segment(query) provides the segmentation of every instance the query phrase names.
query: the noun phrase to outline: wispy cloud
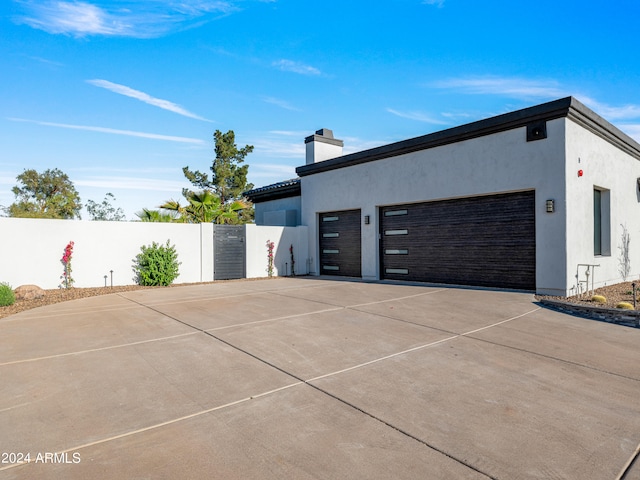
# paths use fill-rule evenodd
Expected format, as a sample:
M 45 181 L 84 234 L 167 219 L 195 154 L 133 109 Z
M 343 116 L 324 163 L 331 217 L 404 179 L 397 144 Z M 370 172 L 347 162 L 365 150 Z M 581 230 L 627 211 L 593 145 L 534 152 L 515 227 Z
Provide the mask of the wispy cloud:
M 133 89 L 129 87 L 111 82 L 106 80 L 98 79 L 91 80 L 87 80 L 88 83 L 98 87 L 106 89 L 118 94 L 133 98 L 153 106 L 187 117 L 209 122 L 212 121 L 190 112 L 181 106 L 170 101 L 153 97 L 144 92 Z
M 445 0 L 423 0 L 422 3 L 422 4 L 431 5 L 437 6 L 439 8 L 443 7 L 444 3 Z
M 31 56 L 27 58 L 29 58 L 34 61 L 44 64 L 48 66 L 57 67 L 61 67 L 65 65 L 62 63 L 50 60 L 40 57 L 35 56 Z
M 451 78 L 431 83 L 428 86 L 437 88 L 454 90 L 468 94 L 484 94 L 499 95 L 524 99 L 539 98 L 556 98 L 570 95 L 566 89 L 560 87 L 556 81 L 545 79 L 540 80 L 512 77 L 483 76 L 482 77 Z
M 583 103 L 605 118 L 612 120 L 623 120 L 636 119 L 640 118 L 640 105 L 629 104 L 621 106 L 612 106 L 589 97 L 585 96 L 578 96 L 577 98 Z
M 23 12 L 15 21 L 52 34 L 62 34 L 82 37 L 91 35 L 118 36 L 145 38 L 157 37 L 173 31 L 188 28 L 194 22 L 201 22 L 211 20 L 213 15 L 224 15 L 238 9 L 227 1 L 205 0 L 195 0 L 187 1 L 173 0 L 165 1 L 145 0 L 116 2 L 108 2 L 104 0 L 96 0 L 90 3 L 81 1 L 39 0 L 25 0 L 19 2 Z
M 312 66 L 299 62 L 286 59 L 283 59 L 272 62 L 272 66 L 277 68 L 283 71 L 287 71 L 303 75 L 313 76 L 317 76 L 322 74 L 320 70 Z
M 105 176 L 104 176 L 98 177 L 87 177 L 74 180 L 74 184 L 79 186 L 86 187 L 103 188 L 107 190 L 123 189 L 128 190 L 162 191 L 163 192 L 175 192 L 180 191 L 185 186 L 185 182 L 181 182 L 170 180 L 165 180 L 156 178 L 142 177 Z
M 625 124 L 621 125 L 618 125 L 620 129 L 635 140 L 639 142 L 640 142 L 640 124 L 631 124 L 623 125 Z
M 267 178 L 271 179 L 275 182 L 296 177 L 295 170 L 296 166 L 281 163 L 277 164 L 265 164 L 253 163 L 250 168 L 250 175 L 252 179 L 262 179 Z
M 301 137 L 295 141 L 286 141 L 270 138 L 260 138 L 252 142 L 255 147 L 255 153 L 265 157 L 278 158 L 297 158 L 300 160 L 301 164 L 304 163 L 305 153 L 304 137 Z
M 415 111 L 409 112 L 403 112 L 389 108 L 385 110 L 390 113 L 399 117 L 422 122 L 427 123 L 439 125 L 447 125 L 448 122 L 434 118 L 431 116 L 422 112 Z
M 301 139 L 305 138 L 313 133 L 312 131 L 301 131 L 279 130 L 273 130 L 268 132 L 270 134 L 282 136 L 292 136 L 297 137 Z
M 452 78 L 427 84 L 431 87 L 453 90 L 465 94 L 493 95 L 523 100 L 550 100 L 569 96 L 573 96 L 608 120 L 624 120 L 640 118 L 640 105 L 630 104 L 619 106 L 612 106 L 594 99 L 588 95 L 584 95 L 551 79 L 531 79 L 516 77 L 482 76 L 478 77 Z
M 126 130 L 122 130 L 103 127 L 80 125 L 76 125 L 38 121 L 16 118 L 8 118 L 10 121 L 31 123 L 43 126 L 48 126 L 69 129 L 89 131 L 110 134 L 129 136 L 149 139 L 201 145 L 205 144 L 204 140 L 193 138 L 158 134 Z
M 263 97 L 263 101 L 266 103 L 272 104 L 284 109 L 292 111 L 300 111 L 300 109 L 291 105 L 290 103 L 284 100 L 273 97 L 270 97 L 266 96 L 268 97 Z

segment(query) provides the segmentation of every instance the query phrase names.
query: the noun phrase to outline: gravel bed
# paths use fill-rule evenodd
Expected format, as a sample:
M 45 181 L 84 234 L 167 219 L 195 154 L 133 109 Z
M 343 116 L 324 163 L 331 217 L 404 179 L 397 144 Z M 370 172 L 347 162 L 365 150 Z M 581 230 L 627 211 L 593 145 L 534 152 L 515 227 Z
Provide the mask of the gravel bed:
M 609 308 L 615 308 L 619 302 L 626 302 L 633 305 L 632 282 L 624 282 L 595 289 L 594 293 L 585 294 L 581 296 L 575 296 L 566 298 L 562 297 L 545 296 L 539 295 L 535 298 L 542 299 L 548 299 L 570 303 Z M 591 301 L 592 294 L 605 296 L 606 303 L 599 303 Z M 640 309 L 640 280 L 636 284 L 636 296 L 638 309 Z

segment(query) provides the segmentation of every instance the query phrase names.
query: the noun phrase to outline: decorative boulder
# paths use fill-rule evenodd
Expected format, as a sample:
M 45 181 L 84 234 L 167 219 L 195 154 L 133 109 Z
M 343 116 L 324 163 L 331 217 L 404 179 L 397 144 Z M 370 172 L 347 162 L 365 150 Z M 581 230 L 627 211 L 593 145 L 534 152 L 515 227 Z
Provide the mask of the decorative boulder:
M 29 300 L 38 299 L 44 297 L 45 291 L 41 288 L 35 285 L 23 285 L 18 287 L 14 291 L 16 300 Z

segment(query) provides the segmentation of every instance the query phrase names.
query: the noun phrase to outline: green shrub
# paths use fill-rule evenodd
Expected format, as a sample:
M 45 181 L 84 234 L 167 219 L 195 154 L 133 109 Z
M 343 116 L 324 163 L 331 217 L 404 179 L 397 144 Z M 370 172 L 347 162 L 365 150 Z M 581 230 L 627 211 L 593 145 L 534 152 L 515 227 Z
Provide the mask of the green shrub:
M 0 306 L 7 306 L 11 305 L 15 303 L 15 294 L 11 286 L 7 283 L 0 283 Z
M 168 239 L 165 245 L 160 245 L 153 241 L 151 246 L 141 246 L 141 253 L 137 255 L 134 261 L 133 269 L 136 274 L 136 280 L 139 285 L 150 286 L 169 286 L 179 275 L 179 267 L 178 256 L 174 246 L 170 245 L 170 241 Z
M 601 295 L 593 295 L 591 300 L 596 303 L 606 303 L 606 297 L 605 297 Z

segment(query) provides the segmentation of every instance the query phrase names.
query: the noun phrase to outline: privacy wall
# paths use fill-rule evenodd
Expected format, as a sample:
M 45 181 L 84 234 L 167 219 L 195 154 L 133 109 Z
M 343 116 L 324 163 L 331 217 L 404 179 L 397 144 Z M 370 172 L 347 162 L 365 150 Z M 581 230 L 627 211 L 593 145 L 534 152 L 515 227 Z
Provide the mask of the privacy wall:
M 130 285 L 136 283 L 133 268 L 134 260 L 142 245 L 149 245 L 154 242 L 166 245 L 167 239 L 176 249 L 180 264 L 180 274 L 175 283 L 187 283 L 213 281 L 214 269 L 213 224 L 183 224 L 136 222 L 108 222 L 65 220 L 0 218 L 0 282 L 8 282 L 13 288 L 25 284 L 34 284 L 46 289 L 58 288 L 62 283 L 63 265 L 61 261 L 66 245 L 73 240 L 72 274 L 75 287 L 98 287 L 108 285 Z M 290 246 L 294 244 L 294 253 L 299 251 L 301 256 L 300 269 L 296 268 L 296 274 L 308 273 L 304 269 L 308 244 L 305 227 L 259 227 L 247 224 L 247 278 L 266 277 L 267 260 L 266 239 L 278 244 L 275 261 L 275 275 L 284 275 Z

